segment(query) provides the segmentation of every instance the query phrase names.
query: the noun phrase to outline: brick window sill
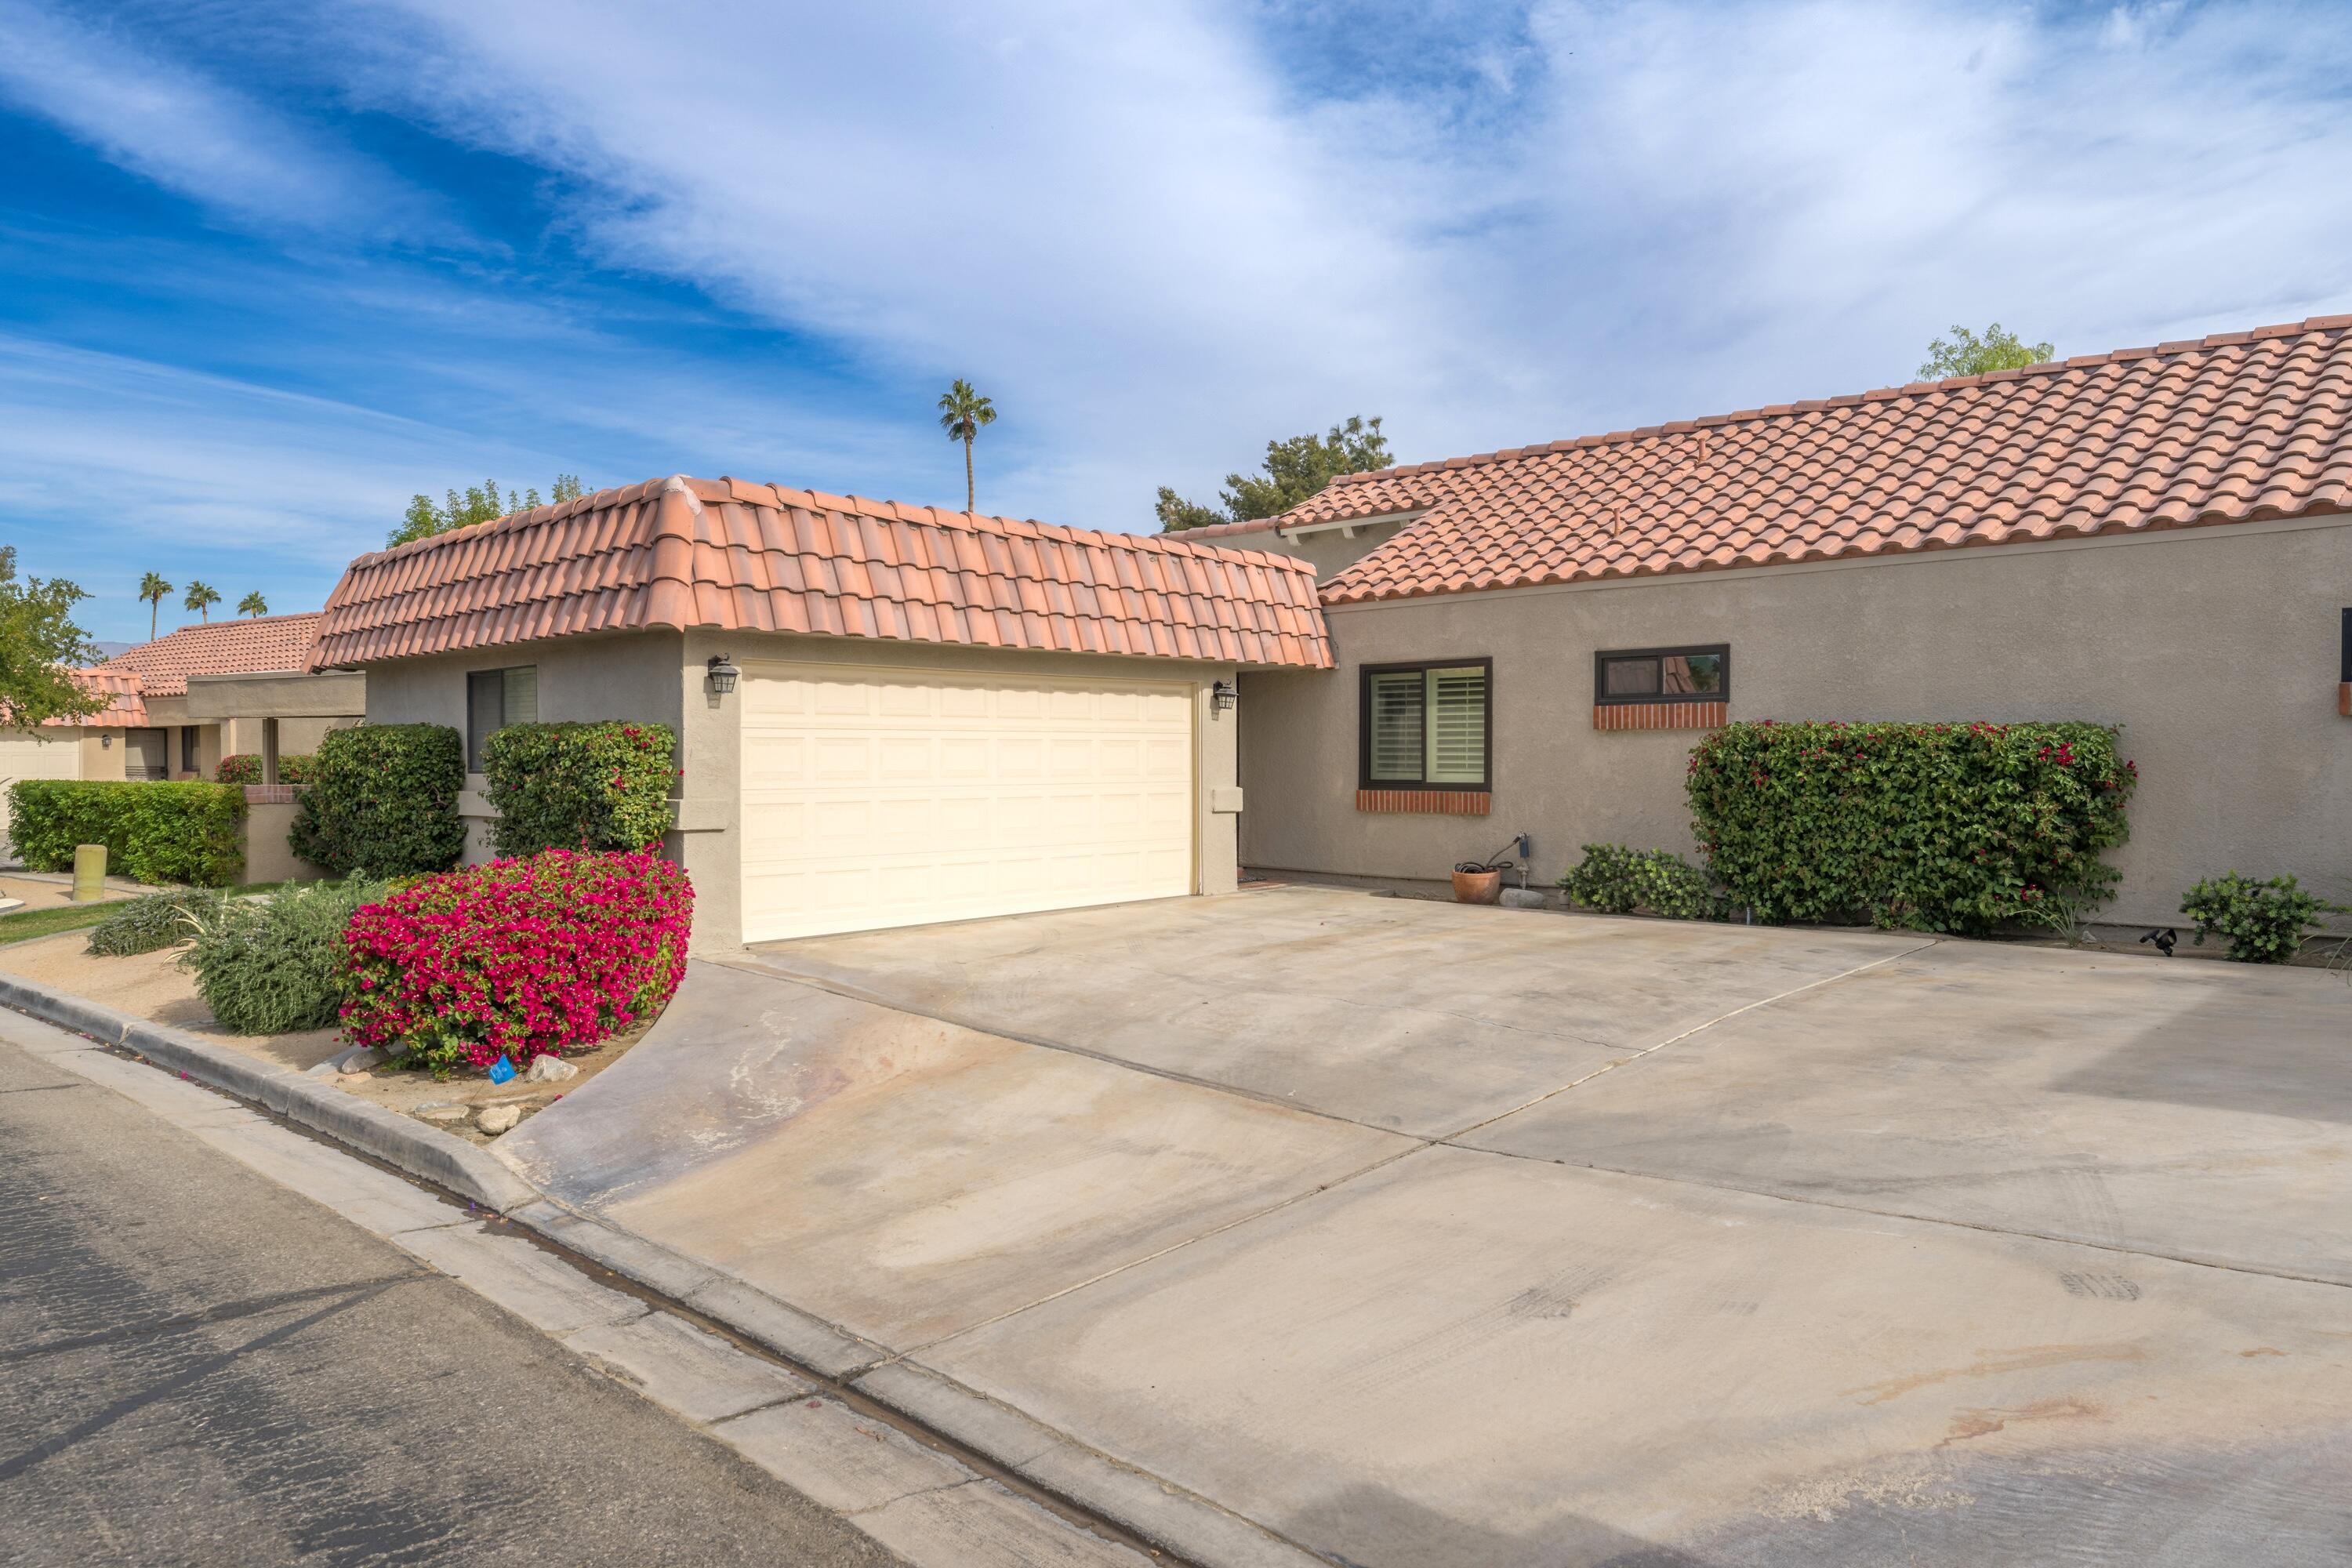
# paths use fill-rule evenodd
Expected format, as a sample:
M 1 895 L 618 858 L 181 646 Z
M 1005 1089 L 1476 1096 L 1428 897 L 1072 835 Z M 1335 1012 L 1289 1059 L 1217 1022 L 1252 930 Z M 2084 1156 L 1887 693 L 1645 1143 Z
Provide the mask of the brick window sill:
M 1662 703 L 1600 704 L 1593 709 L 1593 729 L 1601 731 L 1700 730 L 1720 728 L 1727 722 L 1727 702 L 1718 700 Z
M 1488 791 L 1419 789 L 1359 789 L 1356 798 L 1356 810 L 1367 813 L 1399 813 L 1483 816 L 1489 814 L 1491 796 Z

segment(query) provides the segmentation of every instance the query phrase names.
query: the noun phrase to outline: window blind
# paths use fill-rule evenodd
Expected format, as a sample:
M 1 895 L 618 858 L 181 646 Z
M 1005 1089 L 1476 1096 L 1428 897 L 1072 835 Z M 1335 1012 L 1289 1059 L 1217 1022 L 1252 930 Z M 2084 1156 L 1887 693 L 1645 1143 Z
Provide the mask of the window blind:
M 1423 776 L 1424 691 L 1423 671 L 1414 671 L 1373 674 L 1370 678 L 1370 768 L 1372 779 L 1419 782 Z
M 1486 774 L 1486 671 L 1480 666 L 1427 670 L 1428 781 L 1434 783 L 1478 784 Z

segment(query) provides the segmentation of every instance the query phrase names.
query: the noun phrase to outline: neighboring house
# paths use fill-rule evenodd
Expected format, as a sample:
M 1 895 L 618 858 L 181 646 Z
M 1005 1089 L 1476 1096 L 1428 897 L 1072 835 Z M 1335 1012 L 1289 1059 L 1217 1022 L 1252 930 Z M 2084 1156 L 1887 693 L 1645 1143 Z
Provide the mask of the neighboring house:
M 1244 865 L 1388 882 L 1430 881 L 1524 829 L 1535 837 L 1534 878 L 1549 882 L 1592 840 L 1691 850 L 1685 756 L 1705 731 L 1727 720 L 2082 720 L 2118 724 L 2141 777 L 2112 919 L 2168 924 L 2190 882 L 2223 872 L 2296 873 L 2326 897 L 2352 895 L 2352 315 L 1344 477 L 1285 517 L 1182 535 L 1295 552 L 1318 564 L 1336 670 L 1251 670 L 1241 681 Z
M 370 722 L 437 721 L 463 731 L 468 753 L 468 858 L 490 854 L 480 757 L 490 734 L 514 721 L 626 719 L 670 724 L 679 740 L 677 826 L 667 846 L 695 880 L 697 951 L 726 950 L 744 942 L 1229 889 L 1235 886 L 1237 789 L 1232 690 L 1240 669 L 1328 668 L 1311 568 L 1283 554 L 975 516 L 736 481 L 671 477 L 457 531 L 355 560 L 327 602 L 314 663 L 365 671 Z
M 98 713 L 75 721 L 52 720 L 36 730 L 0 733 L 0 804 L 7 783 L 30 777 L 131 781 L 209 778 L 221 757 L 243 752 L 268 756 L 310 752 L 328 729 L 357 722 L 364 711 L 364 679 L 352 673 L 312 674 L 309 668 L 319 616 L 313 613 L 245 619 L 190 626 L 131 648 L 102 665 L 75 672 L 77 679 L 109 704 Z

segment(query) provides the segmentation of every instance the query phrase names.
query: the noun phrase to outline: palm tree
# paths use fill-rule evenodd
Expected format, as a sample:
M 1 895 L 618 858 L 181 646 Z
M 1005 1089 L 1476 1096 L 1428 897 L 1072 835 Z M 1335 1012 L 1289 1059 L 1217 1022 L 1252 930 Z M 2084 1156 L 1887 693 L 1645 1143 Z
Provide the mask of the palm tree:
M 253 591 L 245 595 L 237 606 L 237 613 L 244 616 L 263 616 L 269 613 L 265 597 L 259 591 Z
M 977 510 L 972 466 L 972 446 L 979 428 L 993 423 L 996 416 L 991 399 L 978 394 L 969 382 L 958 377 L 938 401 L 941 425 L 950 438 L 963 442 L 967 471 L 967 512 Z
M 140 584 L 139 597 L 151 605 L 151 641 L 157 636 L 156 621 L 161 601 L 174 591 L 174 586 L 151 570 L 144 574 Z
M 222 596 L 216 589 L 199 581 L 192 581 L 184 595 L 184 605 L 186 609 L 197 611 L 205 622 L 208 624 L 208 606 L 220 603 Z

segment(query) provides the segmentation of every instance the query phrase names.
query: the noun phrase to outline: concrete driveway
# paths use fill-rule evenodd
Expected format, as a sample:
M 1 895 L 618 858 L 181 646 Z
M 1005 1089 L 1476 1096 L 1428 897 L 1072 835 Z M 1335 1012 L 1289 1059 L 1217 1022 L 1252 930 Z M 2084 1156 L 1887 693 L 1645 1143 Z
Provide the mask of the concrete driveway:
M 2330 1563 L 2352 1555 L 2352 990 L 2327 973 L 2005 948 L 1875 933 L 1801 932 L 1562 917 L 1291 889 L 782 944 L 696 973 L 646 1043 L 499 1147 L 564 1201 L 631 1226 L 1338 1563 L 1381 1564 Z

